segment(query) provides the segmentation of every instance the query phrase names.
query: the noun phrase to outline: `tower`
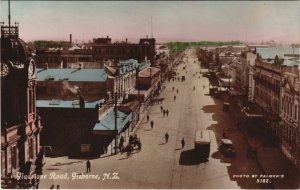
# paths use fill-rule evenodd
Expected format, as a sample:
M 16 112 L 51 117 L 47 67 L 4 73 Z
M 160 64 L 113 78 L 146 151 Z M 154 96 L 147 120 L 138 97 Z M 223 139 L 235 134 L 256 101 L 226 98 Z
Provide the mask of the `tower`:
M 29 47 L 24 41 L 19 38 L 19 27 L 17 23 L 10 25 L 10 6 L 9 9 L 9 24 L 7 25 L 1 22 L 1 68 L 0 72 L 1 82 L 1 161 L 2 165 L 1 172 L 1 176 L 7 176 L 19 171 L 27 175 L 32 174 L 33 169 L 32 164 L 36 160 L 36 156 L 39 152 L 39 134 L 42 129 L 39 116 L 37 115 L 35 101 L 36 103 L 35 88 L 36 84 L 35 77 L 35 62 L 33 58 L 31 49 Z

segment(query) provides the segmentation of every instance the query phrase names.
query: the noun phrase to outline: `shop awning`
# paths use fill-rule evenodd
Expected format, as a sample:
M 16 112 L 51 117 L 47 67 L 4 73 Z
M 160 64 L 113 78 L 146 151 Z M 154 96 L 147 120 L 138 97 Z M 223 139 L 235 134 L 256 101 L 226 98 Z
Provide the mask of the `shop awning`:
M 114 134 L 115 130 L 115 116 L 114 109 L 112 109 L 97 123 L 96 123 L 93 129 L 93 134 L 96 135 L 110 135 Z M 132 112 L 131 112 L 127 114 L 121 111 L 117 110 L 117 129 L 118 133 L 120 133 L 126 125 L 126 124 L 131 122 L 132 114 Z

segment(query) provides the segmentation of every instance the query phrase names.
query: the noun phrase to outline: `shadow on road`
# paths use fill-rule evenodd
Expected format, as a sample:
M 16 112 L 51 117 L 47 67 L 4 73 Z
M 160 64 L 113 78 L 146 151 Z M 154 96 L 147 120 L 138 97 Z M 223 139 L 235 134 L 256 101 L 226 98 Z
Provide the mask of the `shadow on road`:
M 199 165 L 199 164 L 208 162 L 208 159 L 206 158 L 201 158 L 201 156 L 193 149 L 189 149 L 191 150 L 182 151 L 180 156 L 179 163 L 181 165 Z

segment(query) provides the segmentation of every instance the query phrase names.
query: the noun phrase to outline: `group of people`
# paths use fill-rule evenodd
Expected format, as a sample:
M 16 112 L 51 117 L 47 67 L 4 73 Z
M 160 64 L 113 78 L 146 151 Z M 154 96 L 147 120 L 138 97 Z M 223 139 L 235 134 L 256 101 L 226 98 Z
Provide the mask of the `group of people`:
M 168 143 L 169 137 L 169 135 L 167 131 L 165 134 L 165 143 Z M 183 149 L 185 145 L 185 140 L 183 137 L 181 141 L 182 149 Z
M 169 112 L 169 110 L 168 109 L 164 109 L 162 105 L 160 108 L 161 110 L 161 114 L 162 112 L 164 117 L 166 114 L 168 118 Z
M 49 188 L 51 189 L 54 189 L 55 185 L 53 185 Z M 60 185 L 58 185 L 57 184 L 56 189 L 60 189 Z

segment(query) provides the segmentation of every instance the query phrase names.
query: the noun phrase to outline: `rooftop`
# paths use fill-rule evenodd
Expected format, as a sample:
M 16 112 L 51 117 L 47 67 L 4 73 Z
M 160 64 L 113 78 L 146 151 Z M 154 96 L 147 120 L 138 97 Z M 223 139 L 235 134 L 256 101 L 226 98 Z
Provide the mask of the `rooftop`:
M 79 100 L 66 100 L 55 99 L 51 100 L 37 100 L 37 107 L 40 108 L 44 107 L 45 108 L 80 108 L 79 104 Z M 97 105 L 102 104 L 104 103 L 104 99 L 100 99 L 102 100 L 99 100 L 91 102 L 85 101 L 85 108 L 95 108 L 96 106 Z
M 95 131 L 111 131 L 115 130 L 115 116 L 114 109 L 110 109 L 108 113 L 97 123 L 95 125 L 93 129 Z M 120 132 L 127 123 L 128 122 L 130 122 L 132 113 L 127 114 L 121 111 L 117 110 L 117 130 Z
M 56 69 L 51 68 L 45 69 L 41 68 L 37 68 L 37 81 L 48 81 L 46 80 L 53 81 L 70 81 L 91 82 L 105 82 L 107 79 L 107 75 L 104 69 L 68 69 L 66 68 L 62 69 L 58 68 L 60 69 L 54 68 Z

